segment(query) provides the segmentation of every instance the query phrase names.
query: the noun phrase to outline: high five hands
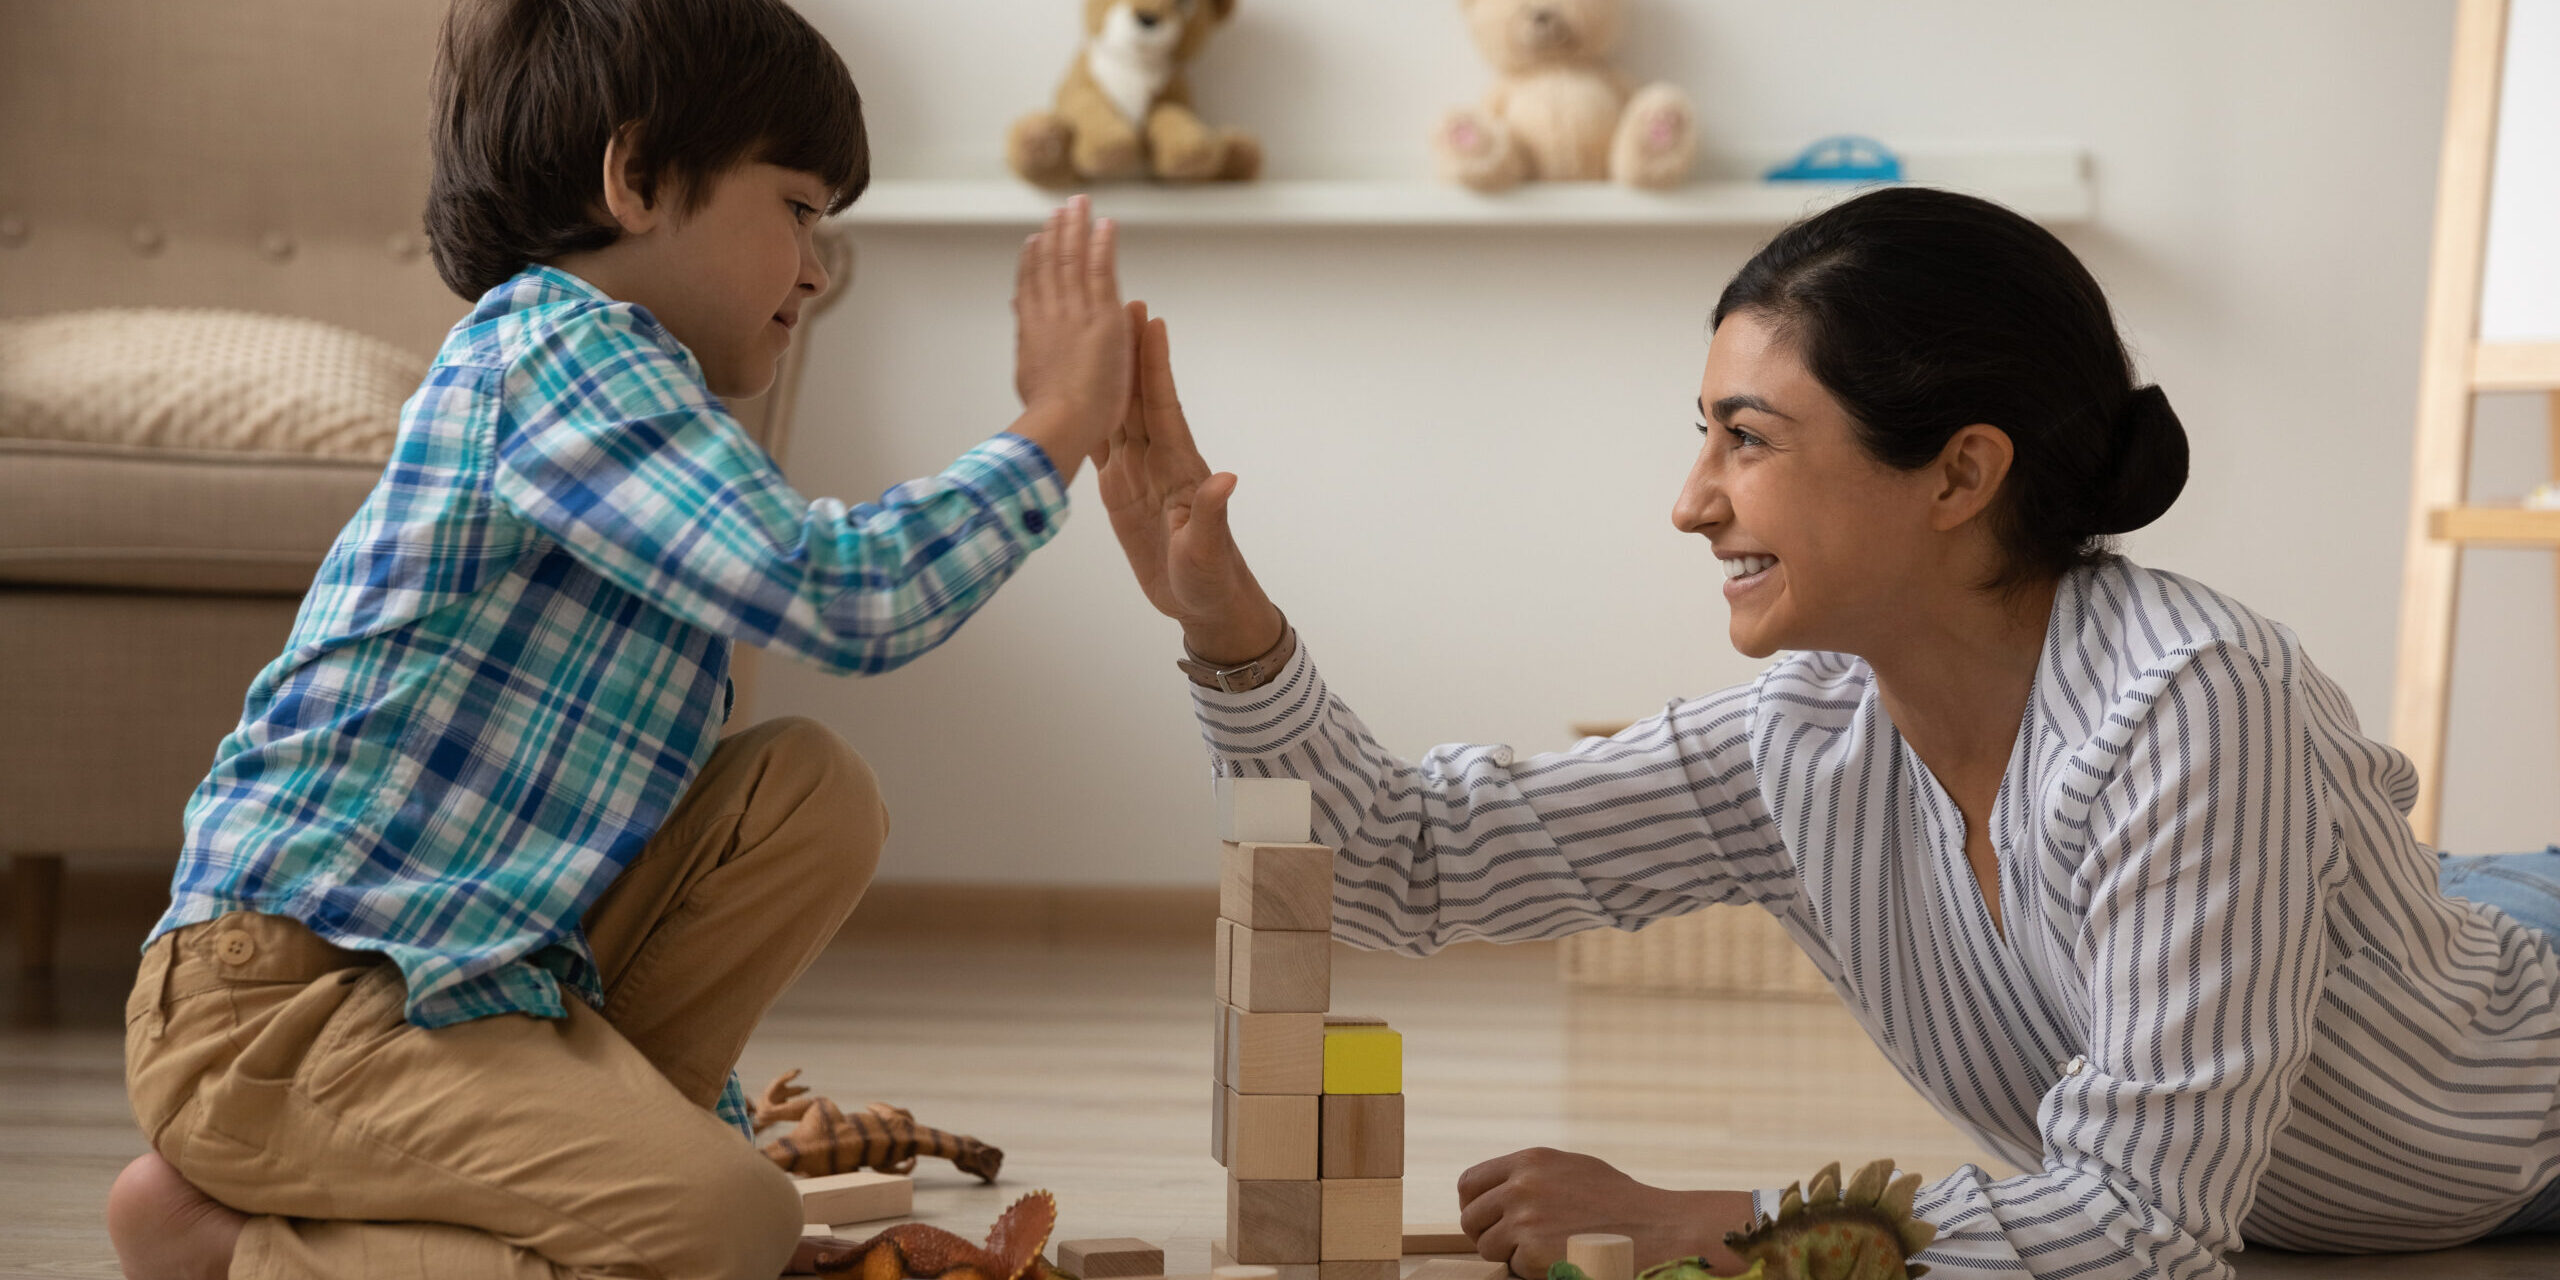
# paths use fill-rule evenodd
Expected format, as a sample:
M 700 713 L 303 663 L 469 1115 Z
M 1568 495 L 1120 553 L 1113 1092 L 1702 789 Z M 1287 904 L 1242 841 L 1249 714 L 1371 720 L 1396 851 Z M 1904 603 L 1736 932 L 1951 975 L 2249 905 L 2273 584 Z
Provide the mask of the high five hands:
M 1122 304 L 1116 269 L 1117 233 L 1115 223 L 1092 219 L 1089 199 L 1080 195 L 1051 214 L 1041 231 L 1028 238 L 1019 257 L 1014 305 L 1017 322 L 1016 383 L 1025 411 L 1012 430 L 1043 448 L 1064 484 L 1071 483 L 1082 461 L 1099 450 L 1129 409 L 1134 359 L 1133 333 L 1139 309 Z
M 1181 406 L 1171 366 L 1168 327 L 1137 302 L 1129 307 L 1137 336 L 1137 373 L 1125 416 L 1097 456 L 1101 497 L 1137 581 L 1151 604 L 1183 625 L 1187 645 L 1200 659 L 1214 663 L 1243 662 L 1266 652 L 1278 642 L 1285 624 L 1243 559 L 1228 524 L 1228 503 L 1238 483 L 1233 473 L 1213 473 L 1197 449 Z

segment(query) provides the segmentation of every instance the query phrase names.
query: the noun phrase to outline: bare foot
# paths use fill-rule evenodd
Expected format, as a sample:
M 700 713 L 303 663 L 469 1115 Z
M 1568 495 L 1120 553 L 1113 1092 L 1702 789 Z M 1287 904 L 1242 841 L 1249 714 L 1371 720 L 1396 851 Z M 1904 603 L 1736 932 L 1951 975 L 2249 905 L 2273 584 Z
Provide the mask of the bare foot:
M 110 1192 L 106 1214 L 109 1233 L 127 1280 L 224 1280 L 247 1217 L 213 1199 L 185 1179 L 170 1163 L 155 1153 L 136 1158 L 122 1171 Z

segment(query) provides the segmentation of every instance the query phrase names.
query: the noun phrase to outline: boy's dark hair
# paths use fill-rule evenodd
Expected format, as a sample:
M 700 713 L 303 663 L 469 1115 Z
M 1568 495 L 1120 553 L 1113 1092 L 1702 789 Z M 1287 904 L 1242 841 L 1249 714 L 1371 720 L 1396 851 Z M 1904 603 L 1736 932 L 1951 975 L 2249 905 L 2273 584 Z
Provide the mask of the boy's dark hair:
M 600 217 L 604 149 L 620 127 L 633 124 L 632 159 L 647 199 L 665 192 L 683 216 L 698 210 L 712 179 L 741 163 L 763 162 L 820 175 L 830 190 L 830 214 L 850 205 L 869 183 L 870 160 L 859 95 L 842 61 L 822 36 L 782 0 L 457 0 L 445 22 L 432 83 L 432 172 L 424 223 L 437 271 L 453 292 L 474 301 L 530 264 L 612 244 L 621 232 Z
M 2029 219 L 1986 200 L 1938 190 L 1889 187 L 1843 203 L 1783 230 L 1732 279 L 1715 308 L 1714 325 L 1739 312 L 1764 317 L 1848 412 L 1869 455 L 1906 472 L 1930 464 L 1957 430 L 1980 422 L 2008 433 L 2015 455 L 1992 518 L 2008 560 L 1994 586 L 2016 587 L 2093 562 L 2108 552 L 2110 537 L 2148 525 L 2167 511 L 2187 481 L 2190 448 L 2182 424 L 2157 386 L 2138 386 L 2107 301 L 2094 277 L 2058 238 Z

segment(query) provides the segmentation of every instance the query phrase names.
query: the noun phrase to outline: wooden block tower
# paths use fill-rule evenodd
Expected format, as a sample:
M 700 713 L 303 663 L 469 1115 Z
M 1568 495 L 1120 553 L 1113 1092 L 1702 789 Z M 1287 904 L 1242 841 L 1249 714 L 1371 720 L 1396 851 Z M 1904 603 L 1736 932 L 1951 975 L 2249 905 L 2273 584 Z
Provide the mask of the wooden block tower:
M 1330 1015 L 1330 939 L 1335 849 L 1311 843 L 1311 787 L 1301 780 L 1228 778 L 1216 783 L 1222 858 L 1216 976 L 1216 1070 L 1211 1125 L 1213 1154 L 1228 1171 L 1226 1231 L 1212 1262 L 1273 1267 L 1281 1280 L 1397 1280 L 1402 1244 L 1403 1109 L 1400 1035 L 1381 1020 Z

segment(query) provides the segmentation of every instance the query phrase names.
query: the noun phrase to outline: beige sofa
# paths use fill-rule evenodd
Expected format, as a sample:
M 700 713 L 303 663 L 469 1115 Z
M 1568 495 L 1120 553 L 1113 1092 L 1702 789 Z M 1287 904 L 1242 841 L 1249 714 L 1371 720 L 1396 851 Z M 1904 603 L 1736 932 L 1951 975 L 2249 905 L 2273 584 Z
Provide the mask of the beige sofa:
M 442 287 L 423 251 L 426 79 L 446 0 L 12 0 L 0 6 L 0 319 L 110 307 L 214 307 L 323 320 L 411 352 L 420 368 L 467 305 Z M 237 718 L 250 677 L 278 652 L 320 556 L 380 473 L 381 455 L 321 456 L 242 438 L 214 413 L 140 443 L 129 440 L 0 438 L 0 829 L 25 969 L 44 970 L 54 950 L 61 878 L 84 858 L 176 855 L 184 802 Z M 799 370 L 797 347 L 773 393 L 733 407 L 777 459 L 784 453 Z M 749 720 L 754 651 L 740 649 L 738 728 Z M 828 234 L 837 297 L 850 279 L 850 246 Z M 24 355 L 0 380 L 30 376 Z

